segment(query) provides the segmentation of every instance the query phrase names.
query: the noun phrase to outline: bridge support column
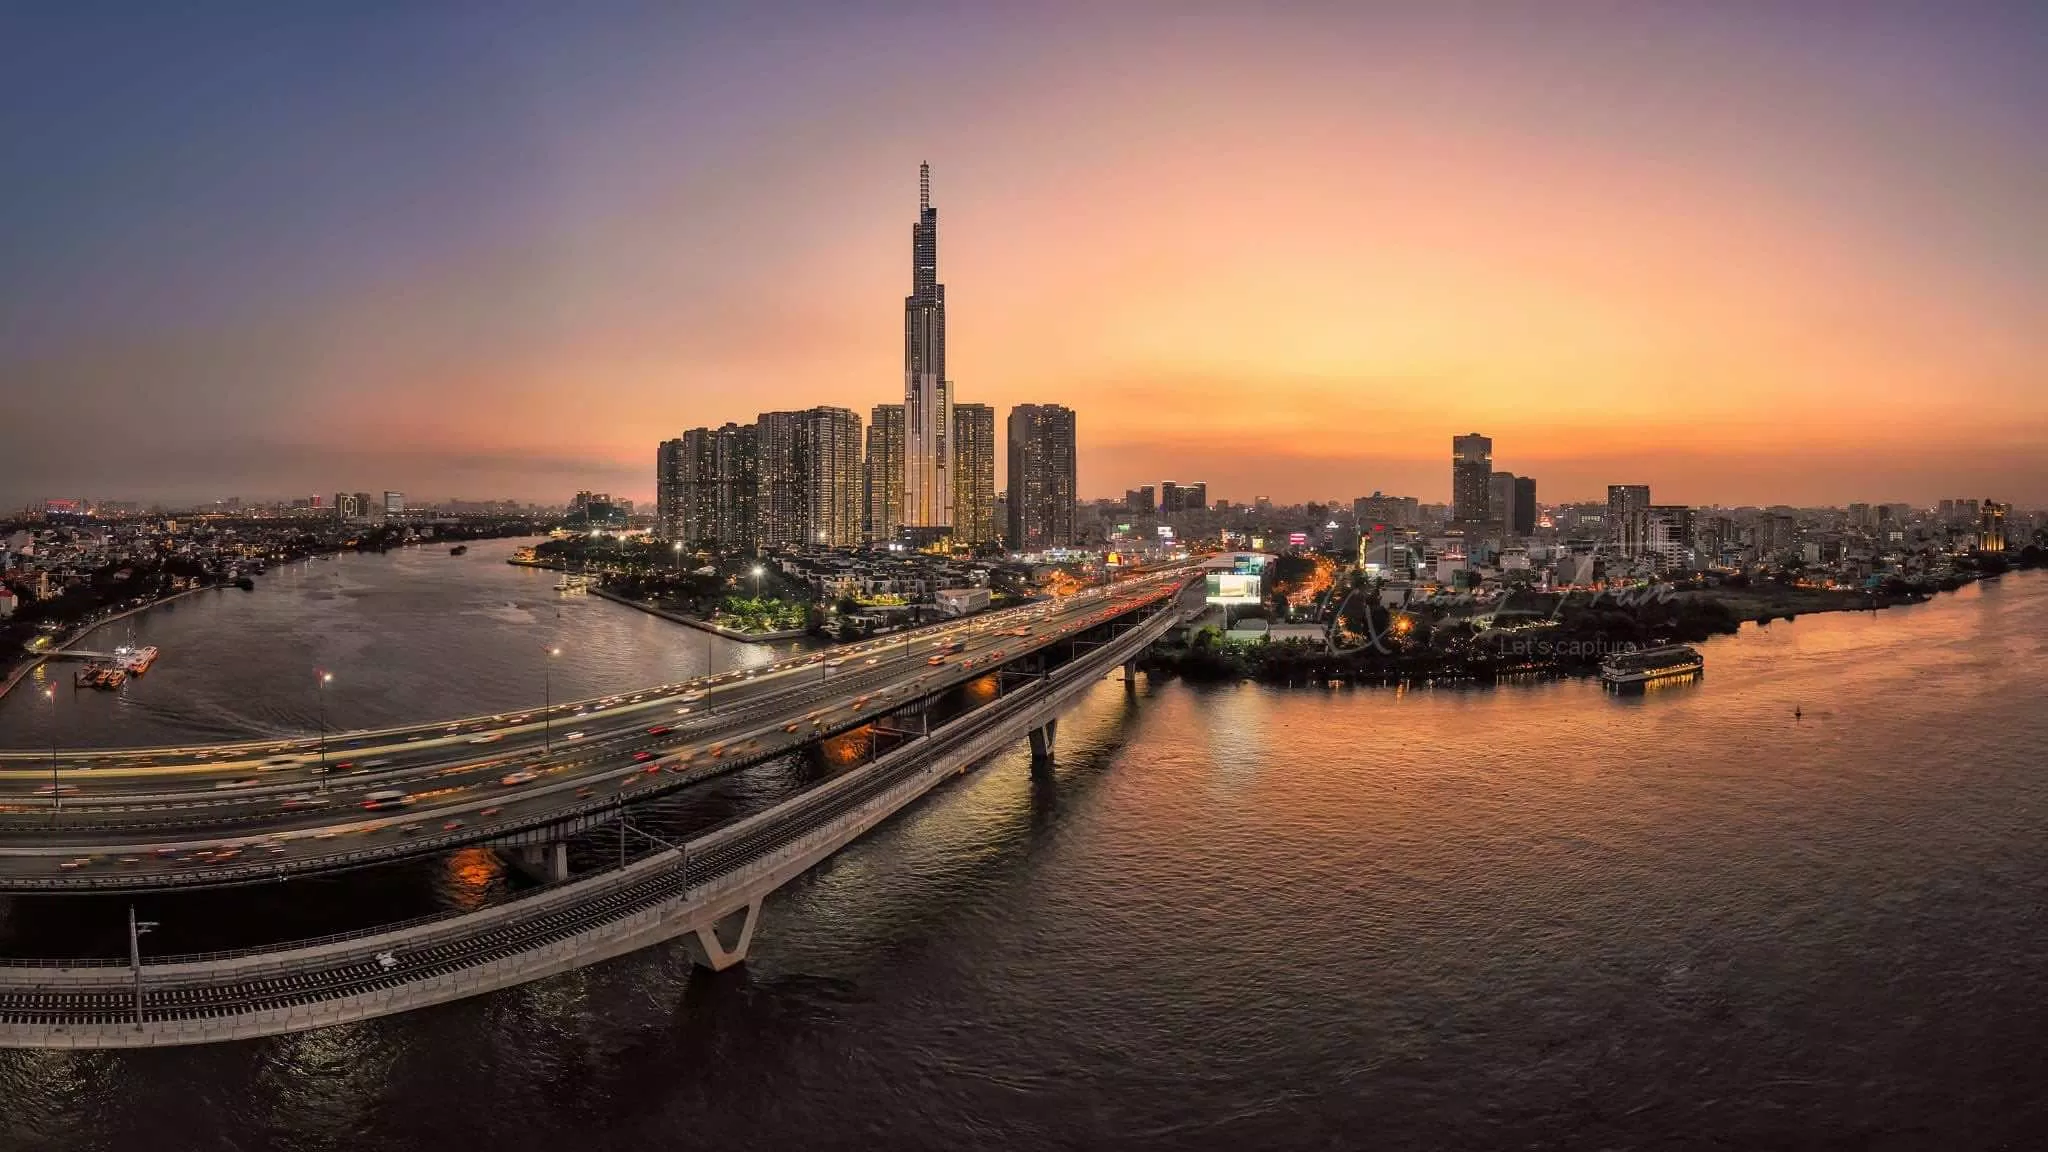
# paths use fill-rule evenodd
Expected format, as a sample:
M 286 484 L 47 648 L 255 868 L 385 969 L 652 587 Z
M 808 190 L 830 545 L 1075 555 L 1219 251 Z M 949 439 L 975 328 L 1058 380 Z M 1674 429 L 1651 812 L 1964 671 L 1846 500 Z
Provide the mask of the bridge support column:
M 1047 721 L 1042 727 L 1030 729 L 1029 736 L 1033 765 L 1050 764 L 1053 760 L 1057 723 L 1056 719 Z
M 745 961 L 762 905 L 758 899 L 741 908 L 733 910 L 717 921 L 696 929 L 693 935 L 694 946 L 690 950 L 693 962 L 714 972 L 720 972 Z M 728 948 L 721 938 L 721 929 L 730 931 L 735 921 L 739 922 L 736 942 Z
M 558 883 L 569 879 L 569 869 L 566 852 L 566 842 L 556 841 L 541 844 L 523 845 L 515 849 L 508 859 L 514 868 L 531 879 L 543 883 Z
M 1127 693 L 1135 693 L 1136 687 L 1137 661 L 1135 657 L 1123 663 L 1123 679 Z

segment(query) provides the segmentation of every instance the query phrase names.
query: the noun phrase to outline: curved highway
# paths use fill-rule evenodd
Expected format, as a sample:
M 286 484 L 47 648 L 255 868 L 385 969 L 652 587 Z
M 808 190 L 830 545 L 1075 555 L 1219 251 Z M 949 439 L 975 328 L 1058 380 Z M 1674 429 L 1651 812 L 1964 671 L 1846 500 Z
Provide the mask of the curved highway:
M 225 763 L 214 748 L 111 753 L 97 766 L 60 775 L 61 796 L 49 796 L 48 772 L 0 767 L 0 890 L 123 889 L 249 882 L 300 872 L 355 866 L 552 827 L 570 830 L 615 818 L 622 802 L 658 794 L 872 722 L 877 717 L 1180 592 L 1186 574 L 1164 571 L 1056 601 L 1037 603 L 745 671 L 558 706 L 545 718 L 537 711 L 332 738 L 325 766 L 299 742 L 236 745 Z

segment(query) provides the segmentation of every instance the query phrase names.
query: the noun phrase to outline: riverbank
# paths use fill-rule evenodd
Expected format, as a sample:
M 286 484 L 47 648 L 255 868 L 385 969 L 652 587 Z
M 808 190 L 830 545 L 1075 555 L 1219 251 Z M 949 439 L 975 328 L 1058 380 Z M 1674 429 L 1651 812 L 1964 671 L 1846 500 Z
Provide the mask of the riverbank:
M 588 593 L 653 615 L 734 641 L 748 643 L 765 643 L 801 639 L 807 635 L 803 630 L 786 630 L 764 633 L 745 633 L 725 628 L 707 621 L 673 612 L 642 601 L 629 598 L 593 585 L 587 589 Z
M 90 624 L 80 631 L 45 651 L 31 656 L 0 684 L 1 700 L 35 669 L 53 657 L 82 642 L 100 628 L 160 606 L 198 593 L 225 589 L 232 585 L 208 585 L 179 591 Z

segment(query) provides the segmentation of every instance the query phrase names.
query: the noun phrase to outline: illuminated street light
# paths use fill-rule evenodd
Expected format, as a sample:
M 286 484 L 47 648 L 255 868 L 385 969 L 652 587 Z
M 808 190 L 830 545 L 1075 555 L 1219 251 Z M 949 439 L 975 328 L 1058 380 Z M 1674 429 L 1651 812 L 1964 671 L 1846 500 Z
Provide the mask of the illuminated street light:
M 43 693 L 48 704 L 48 730 L 51 774 L 52 778 L 53 821 L 56 813 L 61 813 L 62 790 L 59 784 L 58 766 L 56 748 L 56 727 L 55 694 L 54 686 L 45 685 Z
M 544 662 L 544 706 L 543 715 L 544 737 L 544 758 L 551 756 L 551 676 L 553 659 L 561 654 L 560 646 L 550 646 L 546 651 L 548 660 Z
M 319 755 L 319 771 L 321 792 L 327 790 L 327 762 L 326 731 L 324 710 L 325 704 L 324 700 L 326 687 L 333 679 L 331 672 L 321 670 L 317 672 L 318 686 L 317 690 L 320 734 Z

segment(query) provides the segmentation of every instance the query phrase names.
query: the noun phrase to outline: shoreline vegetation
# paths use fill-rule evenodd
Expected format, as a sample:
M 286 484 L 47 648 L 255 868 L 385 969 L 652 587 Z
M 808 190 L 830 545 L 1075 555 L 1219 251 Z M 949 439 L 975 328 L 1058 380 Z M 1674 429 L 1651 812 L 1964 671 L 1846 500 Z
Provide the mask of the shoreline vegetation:
M 1502 680 L 1575 677 L 1595 674 L 1609 655 L 1665 644 L 1694 643 L 1737 632 L 1748 622 L 1765 628 L 1772 622 L 1820 612 L 1876 611 L 1925 602 L 1937 594 L 2014 570 L 2048 567 L 2048 557 L 2031 547 L 2023 558 L 1994 558 L 1976 571 L 1917 583 L 1898 579 L 1862 591 L 1838 591 L 1773 580 L 1665 583 L 1591 593 L 1541 594 L 1516 591 L 1476 612 L 1470 597 L 1446 596 L 1393 607 L 1380 603 L 1379 588 L 1362 581 L 1321 597 L 1326 638 L 1233 640 L 1211 624 L 1154 646 L 1137 663 L 1147 674 L 1211 683 L 1249 680 L 1276 685 L 1491 683 Z

